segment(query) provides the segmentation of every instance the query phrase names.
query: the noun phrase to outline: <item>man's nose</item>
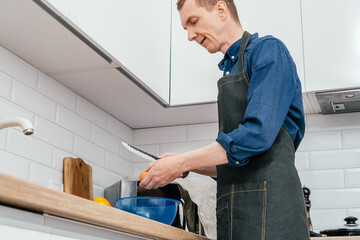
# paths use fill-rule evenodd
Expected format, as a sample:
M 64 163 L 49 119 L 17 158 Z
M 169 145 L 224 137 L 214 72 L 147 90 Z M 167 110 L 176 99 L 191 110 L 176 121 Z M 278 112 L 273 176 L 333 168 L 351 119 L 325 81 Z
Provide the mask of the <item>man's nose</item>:
M 194 31 L 188 30 L 188 39 L 189 41 L 193 41 L 195 39 L 196 35 Z

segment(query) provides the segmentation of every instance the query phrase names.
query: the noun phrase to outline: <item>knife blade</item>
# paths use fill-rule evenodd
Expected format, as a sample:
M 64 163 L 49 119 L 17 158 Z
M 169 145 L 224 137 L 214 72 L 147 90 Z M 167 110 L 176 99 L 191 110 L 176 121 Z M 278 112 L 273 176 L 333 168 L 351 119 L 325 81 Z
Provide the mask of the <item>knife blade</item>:
M 159 159 L 159 158 L 138 148 L 135 147 L 123 141 L 122 142 L 123 146 L 129 151 L 147 160 L 151 161 L 155 161 Z M 184 173 L 183 174 L 182 178 L 184 178 L 189 175 L 189 171 L 188 171 Z
M 158 160 L 159 158 L 138 148 L 135 147 L 123 141 L 122 142 L 123 146 L 129 151 L 147 160 L 152 161 Z

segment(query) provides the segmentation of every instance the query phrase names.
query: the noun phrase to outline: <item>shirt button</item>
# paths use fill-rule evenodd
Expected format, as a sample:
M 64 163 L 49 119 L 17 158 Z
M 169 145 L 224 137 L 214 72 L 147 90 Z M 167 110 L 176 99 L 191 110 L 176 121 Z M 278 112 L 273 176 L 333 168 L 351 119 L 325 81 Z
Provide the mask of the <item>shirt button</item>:
M 231 55 L 231 59 L 234 59 L 236 57 L 232 56 Z
M 226 75 L 229 75 L 229 71 L 228 72 L 227 70 Z

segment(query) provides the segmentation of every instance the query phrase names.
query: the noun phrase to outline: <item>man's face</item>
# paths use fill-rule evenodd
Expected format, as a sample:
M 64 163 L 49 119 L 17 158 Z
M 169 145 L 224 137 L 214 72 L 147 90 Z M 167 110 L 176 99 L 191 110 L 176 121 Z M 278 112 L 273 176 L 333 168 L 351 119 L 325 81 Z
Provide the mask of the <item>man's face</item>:
M 222 22 L 216 9 L 214 5 L 214 11 L 209 12 L 205 7 L 199 6 L 195 3 L 195 0 L 187 0 L 183 6 L 180 11 L 181 24 L 188 33 L 188 41 L 195 41 L 202 46 L 207 49 L 209 53 L 215 53 L 220 51 L 221 43 L 221 36 Z

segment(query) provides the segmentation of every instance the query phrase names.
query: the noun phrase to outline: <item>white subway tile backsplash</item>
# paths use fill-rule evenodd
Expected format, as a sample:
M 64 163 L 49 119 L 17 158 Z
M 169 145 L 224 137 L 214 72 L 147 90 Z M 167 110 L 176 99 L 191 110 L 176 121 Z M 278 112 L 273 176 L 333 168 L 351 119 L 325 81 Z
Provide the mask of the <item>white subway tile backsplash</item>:
M 207 140 L 209 141 L 196 141 L 192 142 L 174 143 L 164 144 L 160 144 L 160 154 L 167 153 L 167 152 L 174 153 L 182 153 L 194 150 L 198 148 L 200 148 L 210 144 L 214 142 L 211 140 Z
M 175 127 L 168 127 L 149 129 L 134 130 L 133 134 L 133 144 L 136 145 L 154 144 L 159 143 L 167 143 L 182 142 L 186 142 L 186 126 L 177 126 Z
M 210 140 L 214 140 L 217 138 L 218 130 L 218 123 L 210 123 L 208 124 L 201 124 L 191 125 L 187 126 L 187 141 L 193 141 Z
M 304 185 L 312 190 L 319 189 L 325 189 L 344 188 L 345 186 L 344 176 L 344 172 L 341 168 L 340 170 L 328 170 L 306 171 L 299 171 L 299 175 L 301 180 L 302 185 Z
M 74 152 L 76 155 L 89 161 L 97 164 L 101 166 L 105 166 L 105 159 L 106 151 L 100 147 L 80 137 L 76 136 L 75 137 L 74 148 Z
M 113 172 L 99 166 L 93 164 L 89 164 L 92 166 L 93 175 L 93 179 L 94 177 L 93 183 L 100 186 L 105 188 L 111 185 L 120 180 L 121 177 L 120 177 L 116 174 Z
M 56 103 L 47 97 L 43 95 L 23 84 L 15 80 L 13 84 L 13 89 L 12 100 L 22 106 L 47 119 L 51 121 L 55 121 L 55 117 Z
M 64 184 L 62 183 L 56 182 L 52 182 L 54 181 L 50 178 L 48 182 L 48 183 L 47 187 L 54 190 L 62 192 L 64 192 Z
M 2 129 L 0 132 L 0 149 L 1 149 L 5 150 L 6 146 L 7 136 L 8 130 L 6 129 Z
M 60 105 L 57 105 L 56 118 L 56 123 L 65 128 L 87 139 L 90 139 L 91 131 L 91 123 L 86 119 L 80 116 L 76 113 Z
M 51 144 L 67 151 L 72 152 L 73 148 L 74 139 L 74 134 L 67 130 L 51 122 L 40 117 L 35 116 L 35 125 L 34 136 L 41 139 L 42 140 Z
M 310 169 L 328 169 L 349 168 L 353 168 L 360 167 L 360 149 L 350 149 L 348 150 L 343 150 L 323 151 L 319 151 L 309 152 Z
M 133 166 L 133 175 L 135 178 L 139 178 L 140 174 L 145 170 L 146 170 L 149 164 L 149 162 L 145 162 L 141 163 L 133 163 L 132 168 Z
M 69 157 L 76 158 L 78 157 L 71 153 L 70 153 L 58 148 L 54 147 L 53 154 L 52 163 L 52 167 L 57 170 L 63 172 L 63 161 L 65 157 Z
M 79 96 L 77 98 L 77 113 L 78 113 L 83 117 L 84 117 L 90 121 L 105 129 L 107 128 L 107 114 L 102 110 L 98 107 L 83 98 Z
M 7 151 L 17 154 L 21 156 L 50 167 L 52 166 L 52 157 L 53 151 L 52 146 L 37 139 L 31 136 L 25 136 L 22 132 L 12 129 L 8 129 L 8 134 Z
M 127 160 L 132 162 L 136 162 L 136 158 L 135 154 L 132 153 L 124 147 L 122 143 L 119 144 L 120 157 L 121 157 Z
M 113 117 L 109 115 L 108 118 L 108 128 L 107 128 L 109 132 L 118 137 L 126 142 L 130 144 L 132 144 L 133 140 L 132 132 L 133 130 L 118 120 Z
M 55 184 L 61 186 L 63 183 L 63 176 L 62 172 L 58 171 L 46 166 L 33 162 L 31 163 L 30 172 L 30 182 L 41 185 L 45 187 L 47 187 L 51 186 Z
M 354 112 L 356 113 L 336 114 L 325 115 L 319 114 L 308 115 L 306 116 L 307 122 L 307 132 L 319 132 L 337 130 L 342 130 L 349 129 L 360 128 L 360 112 Z
M 125 177 L 126 176 L 131 176 L 132 174 L 132 168 L 131 163 L 123 159 L 117 155 L 116 155 L 109 152 L 107 154 L 107 166 L 106 164 L 107 169 L 111 169 L 113 171 L 117 173 L 121 176 Z
M 296 168 L 298 171 L 303 170 L 308 170 L 309 168 L 309 162 L 308 153 L 306 152 L 296 152 L 295 157 L 295 164 Z
M 114 135 L 113 135 L 107 131 L 102 128 L 95 126 L 97 125 L 92 125 L 91 138 L 92 141 L 98 145 L 106 149 L 115 153 L 119 154 L 119 148 L 120 140 Z
M 310 215 L 311 219 L 314 229 L 324 230 L 329 229 L 340 228 L 344 223 L 343 219 L 347 216 L 347 212 L 346 209 L 331 209 L 313 210 L 311 207 L 310 211 Z
M 0 172 L 15 177 L 25 180 L 29 180 L 30 161 L 11 153 L 1 150 L 0 151 Z
M 342 131 L 343 147 L 346 148 L 360 148 L 360 129 L 356 129 L 358 130 L 346 130 Z
M 312 209 L 326 209 L 349 208 L 360 208 L 360 188 L 358 189 L 336 189 L 316 190 L 312 190 L 311 197 L 312 205 Z
M 93 185 L 93 199 L 95 199 L 97 197 L 104 197 L 104 192 L 105 188 L 103 187 L 98 186 L 94 184 Z
M 38 81 L 38 91 L 66 107 L 72 110 L 72 111 L 76 111 L 76 95 L 75 93 L 58 82 L 45 74 L 41 72 L 39 72 Z
M 34 113 L 32 113 L 29 111 L 21 107 L 16 104 L 4 99 L 0 97 L 0 110 L 1 108 L 0 115 L 0 119 L 10 118 L 15 117 L 23 117 L 33 122 L 34 120 Z
M 38 71 L 37 69 L 7 50 L 1 46 L 0 47 L 0 70 L 1 70 L 16 79 L 20 81 L 33 88 L 36 88 Z
M 348 209 L 348 216 L 353 216 L 358 218 L 359 220 L 360 218 L 360 208 L 350 208 L 352 209 Z M 343 223 L 345 223 L 344 221 Z
M 306 133 L 304 138 L 301 143 L 298 149 L 298 151 L 302 152 L 307 151 L 323 150 L 340 149 L 341 147 L 341 132 L 339 131 L 335 131 L 331 132 L 311 133 Z
M 346 187 L 349 188 L 360 188 L 360 168 L 356 168 L 358 169 L 346 169 L 345 171 Z
M 5 97 L 5 98 L 10 99 L 11 95 L 12 80 L 10 76 L 1 71 L 0 72 L 0 96 Z

